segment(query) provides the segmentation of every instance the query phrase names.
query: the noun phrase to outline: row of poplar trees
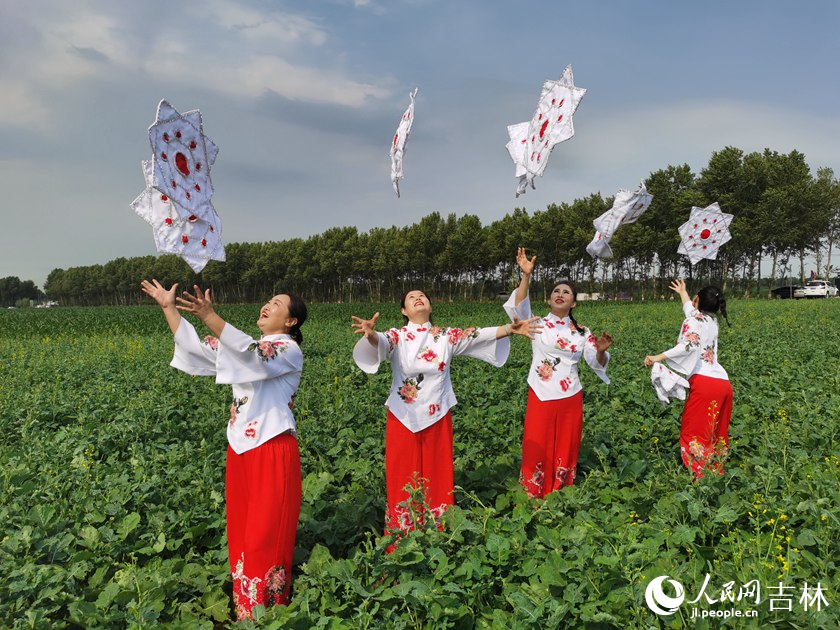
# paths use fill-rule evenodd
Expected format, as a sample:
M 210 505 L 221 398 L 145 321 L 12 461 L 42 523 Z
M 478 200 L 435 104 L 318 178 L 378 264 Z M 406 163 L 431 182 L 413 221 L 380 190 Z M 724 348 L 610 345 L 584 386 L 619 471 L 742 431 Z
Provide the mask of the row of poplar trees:
M 769 150 L 746 154 L 738 148 L 728 147 L 715 153 L 697 176 L 688 165 L 670 166 L 652 173 L 645 182 L 654 202 L 637 223 L 622 227 L 611 241 L 612 259 L 594 259 L 584 250 L 594 234 L 593 220 L 612 206 L 613 198 L 595 194 L 569 203 L 555 204 L 531 214 L 520 208 L 484 226 L 478 216 L 431 213 L 412 225 L 374 228 L 364 233 L 353 227 L 337 227 L 309 237 L 258 243 L 234 243 L 226 245 L 226 263 L 211 261 L 200 275 L 194 274 L 181 259 L 174 256 L 119 258 L 101 265 L 52 270 L 44 287 L 49 298 L 71 305 L 130 304 L 146 300 L 138 289 L 139 280 L 153 277 L 165 283 L 210 287 L 220 302 L 257 302 L 281 291 L 294 291 L 313 301 L 392 301 L 410 288 L 422 288 L 437 299 L 489 299 L 512 289 L 516 282 L 515 256 L 518 245 L 538 256 L 537 286 L 548 287 L 559 278 L 575 279 L 581 291 L 596 291 L 609 296 L 652 298 L 667 294 L 668 280 L 677 276 L 717 283 L 729 292 L 749 296 L 768 295 L 770 288 L 794 275 L 804 282 L 806 257 L 815 260 L 817 273 L 826 278 L 837 272 L 830 267 L 832 251 L 840 239 L 840 183 L 830 168 L 819 168 L 814 175 L 801 152 L 783 154 Z M 692 206 L 705 207 L 716 200 L 724 212 L 735 215 L 730 228 L 733 239 L 720 250 L 716 261 L 702 261 L 693 267 L 676 251 L 680 240 L 677 228 L 687 220 Z M 771 270 L 762 277 L 761 268 Z

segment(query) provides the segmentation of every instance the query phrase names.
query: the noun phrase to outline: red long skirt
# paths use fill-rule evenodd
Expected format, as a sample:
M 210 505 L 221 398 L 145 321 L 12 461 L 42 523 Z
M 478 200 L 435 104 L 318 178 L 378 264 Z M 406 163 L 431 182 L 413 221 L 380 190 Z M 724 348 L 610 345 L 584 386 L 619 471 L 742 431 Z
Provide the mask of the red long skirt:
M 583 393 L 579 392 L 573 396 L 557 400 L 541 401 L 530 387 L 525 415 L 520 480 L 529 496 L 541 498 L 553 491 L 558 490 L 564 486 L 573 485 L 581 442 L 583 415 Z
M 728 453 L 729 438 L 728 433 L 732 410 L 733 394 L 730 381 L 696 374 L 689 378 L 690 389 L 682 414 L 682 425 L 680 437 L 681 456 L 684 463 L 694 474 L 695 478 L 703 477 L 703 469 L 707 466 L 719 473 L 723 473 L 722 461 Z
M 267 606 L 289 603 L 294 546 L 302 496 L 300 460 L 297 440 L 293 435 L 286 433 L 277 436 L 254 449 L 238 455 L 228 446 L 226 473 L 226 506 L 229 558 L 233 582 L 233 596 L 238 619 L 250 618 L 253 606 L 260 604 Z
M 385 455 L 387 500 L 387 511 L 385 517 L 386 533 L 411 530 L 431 516 L 439 528 L 441 518 L 447 507 L 454 504 L 453 457 L 453 436 L 452 419 L 450 411 L 434 425 L 414 434 L 402 424 L 389 410 L 387 414 Z M 410 501 L 406 486 L 413 488 L 422 487 L 422 496 L 431 513 L 427 515 L 424 504 Z

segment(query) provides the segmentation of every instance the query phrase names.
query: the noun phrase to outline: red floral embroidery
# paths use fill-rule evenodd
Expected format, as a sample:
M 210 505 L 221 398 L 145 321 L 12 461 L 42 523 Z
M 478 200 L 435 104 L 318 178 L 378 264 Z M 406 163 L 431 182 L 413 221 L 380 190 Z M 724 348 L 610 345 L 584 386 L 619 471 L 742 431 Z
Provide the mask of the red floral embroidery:
M 210 335 L 204 336 L 203 343 L 204 343 L 214 350 L 218 350 L 219 344 L 219 340 L 215 337 Z
M 420 384 L 423 380 L 424 376 L 421 374 L 414 378 L 409 377 L 405 379 L 402 386 L 398 390 L 398 394 L 403 401 L 407 404 L 411 404 L 418 398 L 421 387 Z
M 452 328 L 447 331 L 448 340 L 450 344 L 455 345 L 458 343 L 464 334 L 464 330 L 456 328 Z
M 392 330 L 387 331 L 386 336 L 388 340 L 389 346 L 389 351 L 392 351 L 394 347 L 398 345 L 399 339 L 399 335 L 396 330 L 390 329 Z
M 418 359 L 424 360 L 430 363 L 434 362 L 438 359 L 438 355 L 430 348 L 424 348 L 421 354 L 418 355 Z
M 443 372 L 446 366 L 446 363 L 442 361 L 441 361 L 438 366 L 438 371 Z
M 288 344 L 284 341 L 266 341 L 253 342 L 248 346 L 248 350 L 252 352 L 256 351 L 261 360 L 265 362 L 276 358 L 281 353 L 286 352 Z

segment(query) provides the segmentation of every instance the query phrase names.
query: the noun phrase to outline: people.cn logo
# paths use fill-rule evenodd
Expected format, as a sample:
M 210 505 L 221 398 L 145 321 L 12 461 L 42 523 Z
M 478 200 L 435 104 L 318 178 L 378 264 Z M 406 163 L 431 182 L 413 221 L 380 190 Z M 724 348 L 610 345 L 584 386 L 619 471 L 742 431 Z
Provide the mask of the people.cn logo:
M 669 597 L 663 592 L 662 583 L 669 577 L 666 575 L 654 578 L 647 587 L 645 593 L 646 602 L 649 608 L 658 615 L 668 616 L 676 612 L 677 608 L 683 603 L 685 596 L 683 586 L 675 580 L 667 579 L 675 589 L 676 593 L 676 597 Z

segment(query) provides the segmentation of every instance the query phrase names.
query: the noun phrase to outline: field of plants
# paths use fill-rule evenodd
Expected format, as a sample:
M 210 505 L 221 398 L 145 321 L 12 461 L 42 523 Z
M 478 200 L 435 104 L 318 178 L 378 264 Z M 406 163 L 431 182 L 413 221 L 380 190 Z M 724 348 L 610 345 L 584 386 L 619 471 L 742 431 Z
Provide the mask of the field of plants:
M 258 611 L 257 620 L 236 627 L 297 628 L 558 628 L 719 627 L 721 620 L 692 618 L 687 602 L 674 615 L 658 617 L 646 605 L 645 589 L 653 578 L 666 575 L 684 585 L 687 600 L 695 599 L 710 576 L 699 610 L 756 609 L 758 617 L 731 622 L 734 627 L 830 628 L 840 624 L 840 301 L 731 301 L 732 329 L 722 329 L 719 358 L 731 375 L 735 396 L 727 473 L 693 482 L 678 458 L 679 402 L 664 408 L 655 397 L 642 357 L 671 347 L 682 319 L 678 303 L 583 303 L 575 310 L 580 322 L 615 336 L 608 387 L 583 367 L 585 419 L 577 485 L 538 502 L 528 500 L 517 483 L 530 347 L 516 337 L 508 364 L 500 369 L 464 358 L 452 366 L 459 404 L 454 410 L 457 506 L 447 514 L 445 530 L 414 531 L 390 556 L 384 552 L 384 402 L 391 376 L 387 365 L 371 378 L 353 366 L 350 317 L 382 310 L 381 325 L 400 322 L 396 305 L 312 305 L 304 333 L 304 373 L 296 404 L 304 483 L 291 606 Z M 159 309 L 152 307 L 0 310 L 0 628 L 152 627 L 214 628 L 232 625 L 224 514 L 224 463 L 230 388 L 170 369 L 172 339 Z M 435 322 L 444 325 L 491 325 L 505 322 L 500 303 L 434 303 Z M 735 592 L 752 580 L 761 584 L 760 602 L 708 603 L 731 581 Z M 258 306 L 219 306 L 219 313 L 253 335 Z M 800 600 L 804 586 L 821 585 L 827 604 L 805 606 Z M 790 611 L 772 600 L 769 588 L 789 587 Z

